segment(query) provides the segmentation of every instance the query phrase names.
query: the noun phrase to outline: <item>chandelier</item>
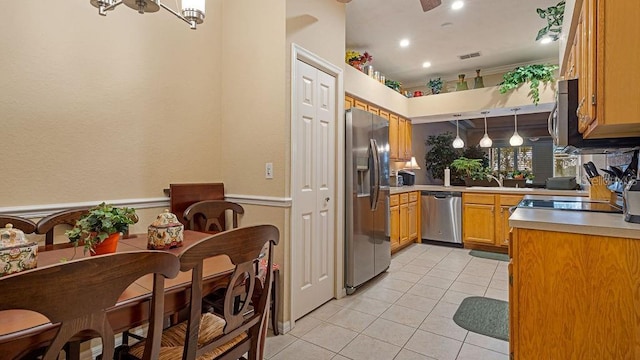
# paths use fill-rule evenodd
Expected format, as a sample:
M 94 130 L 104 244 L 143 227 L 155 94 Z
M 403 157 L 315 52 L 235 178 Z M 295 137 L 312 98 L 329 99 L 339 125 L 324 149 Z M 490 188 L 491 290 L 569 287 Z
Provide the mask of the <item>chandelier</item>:
M 161 7 L 173 14 L 180 19 L 188 23 L 191 29 L 196 29 L 196 25 L 203 22 L 205 15 L 205 0 L 182 0 L 182 12 L 178 13 L 161 2 L 161 0 L 90 0 L 90 3 L 99 10 L 99 15 L 106 16 L 108 11 L 112 10 L 119 5 L 123 4 L 132 9 L 137 10 L 140 14 L 158 12 Z

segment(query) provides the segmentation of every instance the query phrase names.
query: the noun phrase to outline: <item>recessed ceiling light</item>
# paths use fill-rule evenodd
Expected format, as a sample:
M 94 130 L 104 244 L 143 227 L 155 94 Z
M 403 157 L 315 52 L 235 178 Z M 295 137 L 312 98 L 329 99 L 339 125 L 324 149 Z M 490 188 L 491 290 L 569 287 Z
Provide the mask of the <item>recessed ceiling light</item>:
M 461 0 L 457 0 L 452 3 L 451 7 L 453 10 L 457 10 L 461 9 L 464 5 L 464 2 Z
M 427 61 L 428 62 L 423 62 L 422 67 L 425 68 L 429 68 L 431 65 L 431 63 Z
M 399 44 L 400 44 L 401 47 L 405 47 L 409 46 L 410 42 L 408 39 L 402 39 Z
M 549 37 L 545 37 L 540 40 L 541 45 L 542 44 L 548 44 L 552 42 L 552 39 Z

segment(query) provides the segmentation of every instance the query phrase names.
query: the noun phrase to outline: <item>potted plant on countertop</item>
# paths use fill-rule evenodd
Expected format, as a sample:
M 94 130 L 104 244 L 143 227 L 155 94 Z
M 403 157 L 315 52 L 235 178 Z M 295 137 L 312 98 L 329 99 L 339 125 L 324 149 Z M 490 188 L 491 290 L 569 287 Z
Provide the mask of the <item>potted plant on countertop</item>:
M 464 174 L 465 186 L 496 186 L 497 183 L 488 179 L 487 177 L 490 173 L 489 167 L 483 166 L 483 159 L 471 159 L 464 157 L 460 157 L 451 163 L 452 168 Z
M 65 233 L 76 248 L 81 241 L 83 241 L 85 254 L 88 250 L 92 255 L 97 255 L 115 252 L 119 240 L 122 234 L 128 231 L 128 226 L 137 222 L 138 218 L 133 208 L 121 207 L 115 207 L 104 202 L 88 210 L 86 214 L 79 218 L 73 228 Z

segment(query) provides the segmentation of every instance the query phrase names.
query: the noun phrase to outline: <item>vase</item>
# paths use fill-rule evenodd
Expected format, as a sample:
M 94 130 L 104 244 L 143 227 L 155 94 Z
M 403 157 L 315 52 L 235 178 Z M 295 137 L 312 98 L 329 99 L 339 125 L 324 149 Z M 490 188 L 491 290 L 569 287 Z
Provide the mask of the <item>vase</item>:
M 484 88 L 484 85 L 482 76 L 480 76 L 480 69 L 477 69 L 476 72 L 476 76 L 474 80 L 474 89 Z
M 465 74 L 459 74 L 458 77 L 458 82 L 456 85 L 456 91 L 459 91 L 468 90 L 468 86 L 466 81 L 464 80 L 465 76 Z
M 91 252 L 91 256 L 102 255 L 111 253 L 115 253 L 117 248 L 118 242 L 121 236 L 120 232 L 112 234 L 100 243 L 95 245 L 94 246 Z
M 350 64 L 352 66 L 360 71 L 363 71 L 363 66 L 362 62 L 358 61 L 351 61 Z

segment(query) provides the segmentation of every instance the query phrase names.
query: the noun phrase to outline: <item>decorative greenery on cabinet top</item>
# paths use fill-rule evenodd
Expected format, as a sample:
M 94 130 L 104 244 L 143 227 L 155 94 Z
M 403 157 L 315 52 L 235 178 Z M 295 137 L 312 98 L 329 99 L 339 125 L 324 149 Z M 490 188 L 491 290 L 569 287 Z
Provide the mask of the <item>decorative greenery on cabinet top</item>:
M 511 71 L 504 74 L 503 77 L 503 81 L 500 85 L 499 92 L 503 94 L 514 89 L 528 81 L 530 85 L 530 90 L 529 95 L 532 99 L 534 104 L 537 105 L 540 99 L 539 88 L 541 81 L 545 86 L 550 82 L 555 81 L 554 72 L 558 69 L 558 65 L 542 64 L 534 64 L 532 65 L 520 66 Z

